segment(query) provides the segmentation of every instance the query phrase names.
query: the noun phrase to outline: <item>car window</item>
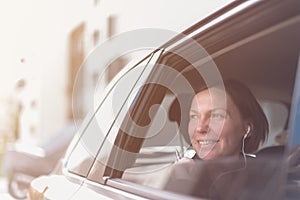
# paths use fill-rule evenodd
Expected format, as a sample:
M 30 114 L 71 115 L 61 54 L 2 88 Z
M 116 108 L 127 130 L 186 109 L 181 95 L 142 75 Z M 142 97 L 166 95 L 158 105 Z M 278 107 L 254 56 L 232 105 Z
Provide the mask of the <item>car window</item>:
M 138 93 L 129 109 L 121 108 L 122 118 L 116 118 L 116 122 L 109 131 L 111 134 L 105 140 L 100 150 L 89 174 L 88 179 L 102 183 L 103 177 L 116 178 L 123 178 L 129 180 L 132 175 L 141 174 L 140 172 L 153 176 L 153 171 L 162 171 L 175 162 L 178 155 L 182 156 L 186 150 L 190 145 L 187 140 L 187 136 L 181 133 L 180 124 L 181 119 L 177 120 L 169 119 L 169 114 L 174 100 L 183 98 L 180 95 L 184 93 L 189 93 L 188 97 L 192 94 L 194 90 L 192 81 L 200 80 L 202 84 L 204 79 L 208 83 L 215 83 L 222 80 L 217 72 L 216 67 L 204 49 L 192 40 L 189 44 L 189 51 L 181 51 L 184 49 L 179 49 L 172 51 L 168 51 L 164 52 L 162 58 L 156 65 L 147 78 L 146 82 L 142 83 L 142 87 L 138 88 Z M 196 77 L 189 78 L 185 77 L 180 71 L 189 66 L 194 69 L 193 64 L 196 61 L 194 55 L 199 55 L 206 61 L 196 64 L 202 67 L 197 73 L 192 73 Z M 179 61 L 180 65 L 175 64 L 175 66 L 169 62 L 175 60 Z M 209 75 L 203 79 L 199 71 Z M 184 105 L 189 107 L 189 103 L 185 101 Z M 216 72 L 215 76 L 210 76 L 214 72 Z M 188 42 L 188 37 L 184 42 Z M 155 184 L 160 185 L 157 181 Z M 182 65 L 181 61 L 185 62 Z M 186 119 L 188 117 L 181 117 Z M 161 179 L 163 181 L 168 179 Z
M 120 126 L 116 126 L 114 132 L 118 133 L 109 157 L 105 156 L 100 152 L 88 178 L 100 182 L 99 171 L 103 170 L 105 176 L 117 178 L 122 178 L 128 181 L 157 188 L 161 188 L 167 180 L 168 169 L 178 158 L 178 156 L 182 156 L 190 145 L 186 135 L 180 128 L 180 121 L 173 118 L 170 114 L 174 101 L 179 98 L 182 99 L 179 95 L 182 91 L 188 92 L 188 87 L 191 93 L 193 91 L 189 81 L 184 77 L 178 71 L 171 69 L 167 66 L 157 64 L 152 73 L 156 76 L 150 76 L 140 91 L 131 108 L 127 112 L 127 116 Z M 104 171 L 103 167 L 102 163 L 108 163 Z M 112 145 L 110 140 L 103 144 Z M 101 158 L 108 159 L 104 162 Z M 158 181 L 155 177 L 160 177 Z M 189 107 L 187 102 L 185 105 Z
M 300 142 L 300 138 L 299 134 L 300 128 L 299 122 L 300 118 L 299 119 L 300 107 L 300 98 L 299 100 L 300 94 L 300 52 L 299 53 L 298 59 L 297 66 L 298 64 L 297 77 L 296 75 L 297 79 L 295 82 L 295 85 L 293 97 L 292 108 L 291 116 L 289 122 L 289 128 L 291 131 L 291 136 L 287 138 L 289 146 L 292 148 L 295 148 L 295 146 L 299 146 Z
M 105 165 L 105 159 L 113 146 L 113 142 L 116 136 L 115 132 L 124 118 L 126 112 L 130 107 L 142 83 L 149 74 L 153 66 L 150 62 L 150 60 L 157 60 L 160 54 L 160 51 L 151 54 L 134 66 L 130 66 L 125 69 L 122 75 L 121 72 L 117 78 L 107 88 L 106 96 L 102 97 L 100 100 L 96 99 L 95 108 L 89 113 L 78 132 L 81 134 L 76 135 L 68 151 L 66 166 L 69 172 L 71 172 L 81 176 L 86 176 L 97 158 L 97 162 L 101 162 Z

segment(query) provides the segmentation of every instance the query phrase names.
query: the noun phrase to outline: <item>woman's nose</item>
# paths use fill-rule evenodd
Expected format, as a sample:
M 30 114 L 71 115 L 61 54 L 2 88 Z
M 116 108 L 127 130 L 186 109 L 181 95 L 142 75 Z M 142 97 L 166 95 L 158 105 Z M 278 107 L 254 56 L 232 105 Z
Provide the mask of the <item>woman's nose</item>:
M 196 132 L 200 133 L 205 134 L 208 132 L 209 128 L 209 121 L 211 121 L 207 118 L 200 118 L 198 121 L 196 129 Z

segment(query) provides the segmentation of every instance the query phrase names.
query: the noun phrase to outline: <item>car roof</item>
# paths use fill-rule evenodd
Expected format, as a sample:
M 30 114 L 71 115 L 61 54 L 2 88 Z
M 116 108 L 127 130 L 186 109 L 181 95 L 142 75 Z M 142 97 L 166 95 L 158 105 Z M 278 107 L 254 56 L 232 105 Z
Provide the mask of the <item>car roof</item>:
M 248 85 L 257 98 L 262 99 L 268 99 L 282 102 L 290 106 L 292 98 L 298 61 L 300 41 L 300 2 L 296 0 L 290 0 L 284 1 L 277 0 L 273 1 L 252 1 L 247 7 L 243 5 L 243 1 L 235 2 L 195 24 L 195 25 L 183 32 L 183 35 L 188 34 L 188 36 L 202 45 L 216 65 L 221 74 L 224 79 L 237 79 Z M 187 51 L 187 43 L 182 42 L 177 45 L 172 45 L 177 42 L 171 41 L 162 48 L 173 46 L 170 52 L 179 51 L 184 51 L 189 52 L 185 55 L 188 57 L 193 53 Z M 173 56 L 168 55 L 164 56 L 168 59 L 167 64 L 174 67 L 182 65 L 187 68 L 191 65 L 186 60 L 178 58 L 169 58 Z M 217 23 L 213 22 L 217 18 L 227 14 L 228 10 L 233 9 L 237 9 L 239 7 L 244 9 L 239 11 Z M 208 29 L 202 29 L 205 24 L 213 23 Z M 186 77 L 195 74 L 186 70 Z M 177 38 L 175 41 L 181 40 Z

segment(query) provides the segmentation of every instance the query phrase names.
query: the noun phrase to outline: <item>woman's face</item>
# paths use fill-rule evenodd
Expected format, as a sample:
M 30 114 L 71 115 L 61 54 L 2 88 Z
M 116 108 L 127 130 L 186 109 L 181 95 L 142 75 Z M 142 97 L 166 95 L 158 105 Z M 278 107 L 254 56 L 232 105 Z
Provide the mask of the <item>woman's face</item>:
M 239 111 L 229 95 L 225 94 L 221 89 L 215 88 L 209 88 L 211 89 L 198 92 L 193 99 L 190 111 L 190 118 L 188 130 L 192 145 L 198 156 L 202 159 L 207 160 L 227 156 L 239 156 L 242 146 L 242 142 L 245 132 L 245 124 L 242 119 Z

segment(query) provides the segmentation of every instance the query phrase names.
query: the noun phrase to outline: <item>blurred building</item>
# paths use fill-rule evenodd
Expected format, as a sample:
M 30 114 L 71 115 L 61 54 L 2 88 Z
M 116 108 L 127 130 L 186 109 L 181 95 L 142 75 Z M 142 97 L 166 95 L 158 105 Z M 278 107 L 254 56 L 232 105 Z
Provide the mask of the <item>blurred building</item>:
M 85 79 L 86 83 L 82 83 L 82 87 L 75 89 L 79 91 L 74 97 L 74 83 L 78 72 L 82 63 L 95 47 L 115 35 L 140 28 L 155 28 L 171 30 L 175 32 L 179 32 L 220 7 L 229 2 L 229 0 L 192 0 L 187 2 L 182 0 L 147 1 L 143 0 L 130 0 L 126 1 L 116 0 L 90 0 L 38 1 L 30 0 L 22 1 L 13 0 L 0 2 L 0 20 L 1 24 L 0 51 L 2 58 L 0 62 L 0 99 L 6 99 L 12 91 L 16 80 L 24 79 L 27 84 L 22 97 L 17 102 L 23 105 L 18 121 L 21 125 L 18 130 L 18 137 L 25 141 L 34 139 L 35 143 L 47 139 L 54 132 L 65 126 L 68 122 L 73 120 L 74 114 L 74 108 L 78 118 L 83 118 L 90 106 L 87 94 L 93 93 L 95 86 L 99 80 L 100 75 L 93 71 L 85 72 L 90 78 Z M 125 64 L 131 61 L 124 58 L 120 58 L 111 63 L 112 68 L 107 73 L 101 83 L 102 89 L 106 84 Z M 0 127 L 9 127 L 4 120 Z M 4 112 L 5 106 L 1 105 L 1 112 Z M 73 97 L 77 103 L 73 105 Z

